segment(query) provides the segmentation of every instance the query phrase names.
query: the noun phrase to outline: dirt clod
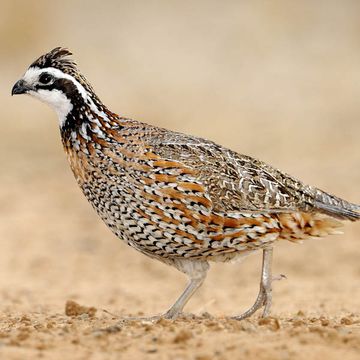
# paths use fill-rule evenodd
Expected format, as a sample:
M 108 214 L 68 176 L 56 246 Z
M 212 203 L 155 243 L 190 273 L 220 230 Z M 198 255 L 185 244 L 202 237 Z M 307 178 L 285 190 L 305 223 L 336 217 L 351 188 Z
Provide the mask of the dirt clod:
M 280 322 L 277 318 L 271 317 L 267 317 L 265 318 L 261 318 L 258 322 L 259 325 L 265 325 L 270 329 L 274 331 L 276 331 L 280 329 L 281 327 Z
M 90 317 L 94 317 L 97 311 L 98 310 L 94 307 L 90 307 L 82 306 L 75 302 L 76 301 L 68 300 L 65 305 L 65 314 L 68 316 L 80 316 L 85 314 L 89 316 Z
M 351 318 L 347 317 L 343 317 L 341 320 L 341 324 L 344 325 L 351 325 L 353 324 L 353 320 Z
M 182 329 L 176 334 L 173 340 L 174 343 L 182 343 L 186 342 L 193 337 L 193 335 L 191 331 L 184 329 Z

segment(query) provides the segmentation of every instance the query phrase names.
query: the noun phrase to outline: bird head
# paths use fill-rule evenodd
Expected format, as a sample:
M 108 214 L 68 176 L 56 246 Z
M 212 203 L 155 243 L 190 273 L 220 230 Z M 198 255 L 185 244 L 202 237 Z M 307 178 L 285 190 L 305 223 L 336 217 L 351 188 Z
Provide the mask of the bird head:
M 98 109 L 102 104 L 95 94 L 91 86 L 82 74 L 78 70 L 76 63 L 69 57 L 73 54 L 66 48 L 58 47 L 41 56 L 31 64 L 21 79 L 16 82 L 12 89 L 12 95 L 23 94 L 27 94 L 32 96 L 51 106 L 57 112 L 59 120 L 61 126 L 74 108 L 83 108 L 88 107 Z

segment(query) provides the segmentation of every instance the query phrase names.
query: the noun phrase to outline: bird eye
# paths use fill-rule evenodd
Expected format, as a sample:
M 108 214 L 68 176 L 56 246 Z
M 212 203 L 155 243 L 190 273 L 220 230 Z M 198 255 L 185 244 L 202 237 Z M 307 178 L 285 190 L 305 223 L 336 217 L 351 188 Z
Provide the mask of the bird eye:
M 53 76 L 47 73 L 42 73 L 44 74 L 41 74 L 39 78 L 39 82 L 43 84 L 48 84 L 53 78 Z

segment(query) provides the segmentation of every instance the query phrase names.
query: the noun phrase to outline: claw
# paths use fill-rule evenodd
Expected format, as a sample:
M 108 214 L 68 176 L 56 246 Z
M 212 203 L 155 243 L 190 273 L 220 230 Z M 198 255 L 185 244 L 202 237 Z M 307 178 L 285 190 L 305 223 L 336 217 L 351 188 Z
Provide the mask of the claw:
M 272 277 L 272 281 L 279 281 L 285 279 L 287 279 L 287 276 L 283 274 L 280 274 Z

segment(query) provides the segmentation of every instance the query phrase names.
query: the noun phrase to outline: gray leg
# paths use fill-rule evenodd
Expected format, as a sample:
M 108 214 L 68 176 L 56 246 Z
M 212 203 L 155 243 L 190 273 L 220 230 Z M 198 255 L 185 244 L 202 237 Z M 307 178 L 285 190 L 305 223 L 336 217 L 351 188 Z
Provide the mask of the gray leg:
M 262 279 L 262 283 L 264 296 L 264 308 L 263 312 L 262 317 L 266 317 L 269 316 L 272 303 L 272 280 L 273 282 L 272 269 L 273 249 L 271 248 L 263 251 Z
M 189 283 L 182 294 L 180 296 L 172 306 L 163 316 L 164 317 L 168 319 L 173 319 L 177 317 L 182 311 L 184 307 L 191 297 L 200 286 L 201 286 L 204 281 L 206 276 L 206 272 L 203 272 L 200 277 L 192 278 L 191 278 Z
M 272 300 L 272 288 L 271 286 L 273 278 L 272 277 L 272 258 L 273 252 L 272 247 L 268 249 L 264 249 L 263 251 L 262 272 L 260 285 L 260 289 L 256 300 L 252 307 L 240 315 L 233 317 L 234 319 L 241 320 L 246 318 L 250 316 L 263 306 L 264 306 L 264 310 L 262 316 L 265 317 L 269 316 Z
M 149 317 L 134 317 L 122 318 L 116 325 L 101 329 L 101 331 L 112 332 L 120 331 L 126 322 L 131 321 L 137 321 L 141 320 L 146 321 L 155 321 L 161 318 L 172 319 L 176 318 L 182 311 L 184 307 L 196 290 L 201 286 L 205 279 L 209 266 L 206 261 L 202 261 L 186 259 L 178 259 L 174 260 L 168 260 L 168 264 L 173 266 L 182 272 L 188 275 L 191 280 L 183 292 L 169 310 L 163 314 Z

